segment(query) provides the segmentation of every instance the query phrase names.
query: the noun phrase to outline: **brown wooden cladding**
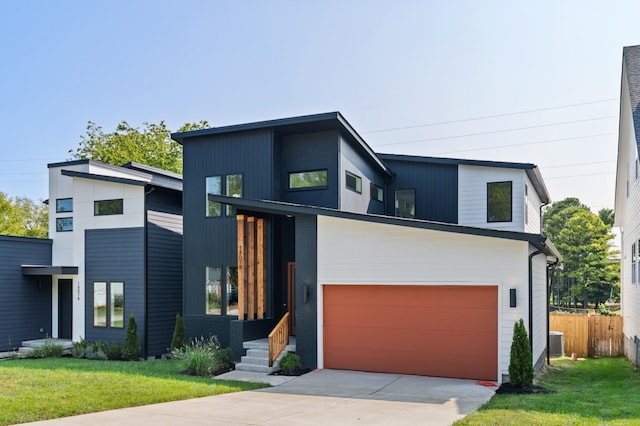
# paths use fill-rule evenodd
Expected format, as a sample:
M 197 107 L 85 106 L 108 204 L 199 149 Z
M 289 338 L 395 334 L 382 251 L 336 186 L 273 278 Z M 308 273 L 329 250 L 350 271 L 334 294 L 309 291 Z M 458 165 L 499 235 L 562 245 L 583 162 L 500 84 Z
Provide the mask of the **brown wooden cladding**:
M 266 232 L 265 219 L 242 215 L 237 215 L 238 243 L 238 319 L 260 319 L 265 318 L 266 312 Z

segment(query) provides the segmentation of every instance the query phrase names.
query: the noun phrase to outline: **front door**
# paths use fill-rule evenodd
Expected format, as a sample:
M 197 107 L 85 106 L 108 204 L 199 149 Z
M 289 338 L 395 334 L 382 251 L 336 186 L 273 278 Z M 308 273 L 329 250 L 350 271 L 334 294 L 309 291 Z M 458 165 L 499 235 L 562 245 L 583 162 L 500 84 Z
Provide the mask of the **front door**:
M 72 340 L 72 299 L 73 295 L 72 288 L 72 279 L 58 279 L 58 338 Z
M 296 336 L 295 325 L 295 272 L 296 266 L 295 262 L 288 262 L 288 272 L 287 276 L 288 280 L 288 312 L 290 313 L 289 320 L 289 327 L 291 336 Z

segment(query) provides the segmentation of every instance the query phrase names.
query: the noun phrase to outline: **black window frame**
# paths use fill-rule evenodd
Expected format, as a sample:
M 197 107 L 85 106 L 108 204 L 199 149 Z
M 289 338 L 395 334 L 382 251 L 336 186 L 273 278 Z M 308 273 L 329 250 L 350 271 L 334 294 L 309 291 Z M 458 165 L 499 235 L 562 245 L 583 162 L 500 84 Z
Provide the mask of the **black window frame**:
M 92 317 L 92 327 L 102 329 L 124 329 L 126 320 L 125 316 L 126 308 L 126 294 L 125 287 L 126 289 L 125 281 L 121 280 L 115 280 L 111 281 L 105 280 L 94 280 L 93 283 Z M 122 326 L 114 325 L 114 320 L 112 316 L 113 301 L 112 300 L 113 290 L 112 284 L 120 284 L 122 287 Z M 104 321 L 104 325 L 96 324 L 96 284 L 104 284 L 104 308 L 105 312 Z
M 237 265 L 210 265 L 205 265 L 204 294 L 205 298 L 204 309 L 204 315 L 209 317 L 232 316 L 237 317 L 237 312 L 231 313 L 228 311 L 233 310 L 237 311 L 238 297 Z M 216 294 L 218 300 L 220 313 L 209 312 L 210 292 L 208 285 L 208 271 L 210 268 L 219 270 L 220 290 L 220 295 Z
M 513 222 L 513 181 L 498 181 L 494 182 L 487 182 L 486 203 L 486 217 L 487 223 L 508 223 Z M 504 185 L 509 184 L 509 203 L 508 218 L 502 215 L 498 215 L 492 210 L 500 208 L 500 206 L 492 206 L 492 198 L 491 200 L 492 193 L 491 188 L 498 185 Z
M 68 213 L 73 212 L 73 198 L 63 198 L 59 199 L 56 199 L 56 213 Z M 70 201 L 71 203 L 71 208 L 68 210 L 60 208 L 60 202 L 62 202 L 63 201 Z
M 350 190 L 359 194 L 363 193 L 362 192 L 362 177 L 352 172 L 345 170 L 345 187 Z M 349 185 L 353 181 L 354 186 Z
M 416 202 L 416 188 L 398 188 L 394 190 L 394 217 L 398 217 L 414 219 L 417 217 L 416 211 L 417 209 Z M 398 199 L 398 193 L 405 191 L 413 191 L 413 215 L 398 214 L 398 209 L 397 205 Z
M 370 182 L 370 199 L 376 201 L 380 202 L 384 202 L 384 189 L 381 187 L 372 182 Z M 379 199 L 378 196 L 374 197 L 374 192 L 376 195 L 379 194 Z
M 112 199 L 94 200 L 94 216 L 109 216 L 120 215 L 124 214 L 124 198 L 119 198 L 117 199 Z M 100 203 L 107 203 L 110 202 L 119 202 L 120 207 L 119 211 L 105 213 L 99 212 L 99 207 Z
M 314 169 L 295 171 L 291 171 L 287 173 L 287 187 L 289 191 L 297 191 L 318 190 L 327 189 L 329 186 L 329 177 L 328 168 L 322 169 Z M 291 183 L 291 179 L 292 175 L 302 174 L 305 173 L 324 173 L 326 182 L 324 185 L 313 185 L 297 187 L 292 187 Z
M 60 218 L 56 218 L 56 232 L 72 232 L 73 230 L 73 217 L 58 217 Z M 70 229 L 63 229 L 65 228 L 59 225 L 62 223 L 64 223 L 64 221 L 70 221 L 71 225 Z

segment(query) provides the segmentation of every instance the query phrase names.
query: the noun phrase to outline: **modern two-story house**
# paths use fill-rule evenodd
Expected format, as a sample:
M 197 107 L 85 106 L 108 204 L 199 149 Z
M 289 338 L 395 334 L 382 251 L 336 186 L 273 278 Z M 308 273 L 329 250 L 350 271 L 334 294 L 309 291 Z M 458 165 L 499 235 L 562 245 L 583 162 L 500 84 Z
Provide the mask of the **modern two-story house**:
M 540 234 L 540 208 L 551 201 L 537 166 L 528 164 L 376 154 L 340 113 L 329 113 L 172 134 L 184 149 L 184 317 L 188 333 L 194 336 L 216 334 L 223 345 L 231 345 L 237 358 L 243 354 L 243 342 L 267 336 L 282 318 L 287 318 L 289 333 L 296 336 L 296 350 L 305 366 L 497 380 L 508 374 L 509 354 L 514 322 L 523 317 L 528 327 L 535 365 L 541 366 L 547 353 L 547 268 L 561 258 L 551 243 Z
M 623 318 L 624 349 L 627 357 L 637 364 L 640 362 L 640 290 L 639 286 L 640 278 L 640 164 L 639 160 L 640 140 L 640 46 L 632 46 L 623 48 L 618 145 L 615 196 L 615 226 L 619 226 L 621 233 L 621 262 L 620 266 L 621 294 L 621 307 Z
M 20 311 L 20 315 L 14 315 L 2 322 L 3 333 L 12 333 L 14 345 L 19 346 L 22 340 L 51 337 L 77 341 L 82 340 L 124 341 L 129 315 L 135 314 L 143 354 L 149 356 L 165 353 L 171 341 L 176 315 L 182 311 L 182 176 L 134 163 L 118 167 L 88 160 L 49 164 L 49 240 L 4 238 L 4 246 L 12 255 L 6 265 L 0 265 L 0 275 L 25 284 L 18 290 L 11 288 L 14 298 L 3 297 L 0 302 L 3 312 Z M 0 339 L 0 350 L 11 347 Z M 44 303 L 47 309 L 35 308 Z

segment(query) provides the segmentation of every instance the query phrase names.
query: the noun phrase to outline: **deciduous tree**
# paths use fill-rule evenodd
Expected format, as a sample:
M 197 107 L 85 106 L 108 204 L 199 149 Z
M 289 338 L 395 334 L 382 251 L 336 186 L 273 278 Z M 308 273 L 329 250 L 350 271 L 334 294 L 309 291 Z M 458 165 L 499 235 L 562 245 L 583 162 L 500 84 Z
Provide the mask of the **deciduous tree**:
M 102 127 L 89 120 L 87 127 L 86 134 L 81 136 L 81 140 L 78 147 L 69 151 L 72 159 L 91 159 L 114 165 L 121 166 L 132 161 L 169 171 L 182 174 L 182 147 L 170 138 L 170 131 L 163 120 L 158 124 L 144 122 L 142 129 L 131 126 L 126 120 L 118 124 L 114 132 L 105 132 Z M 210 127 L 207 121 L 202 121 L 184 124 L 178 131 L 191 131 Z
M 0 191 L 0 234 L 16 236 L 22 236 L 42 238 L 47 238 L 48 234 L 48 207 L 42 203 L 39 204 L 26 197 L 19 197 L 11 198 Z

